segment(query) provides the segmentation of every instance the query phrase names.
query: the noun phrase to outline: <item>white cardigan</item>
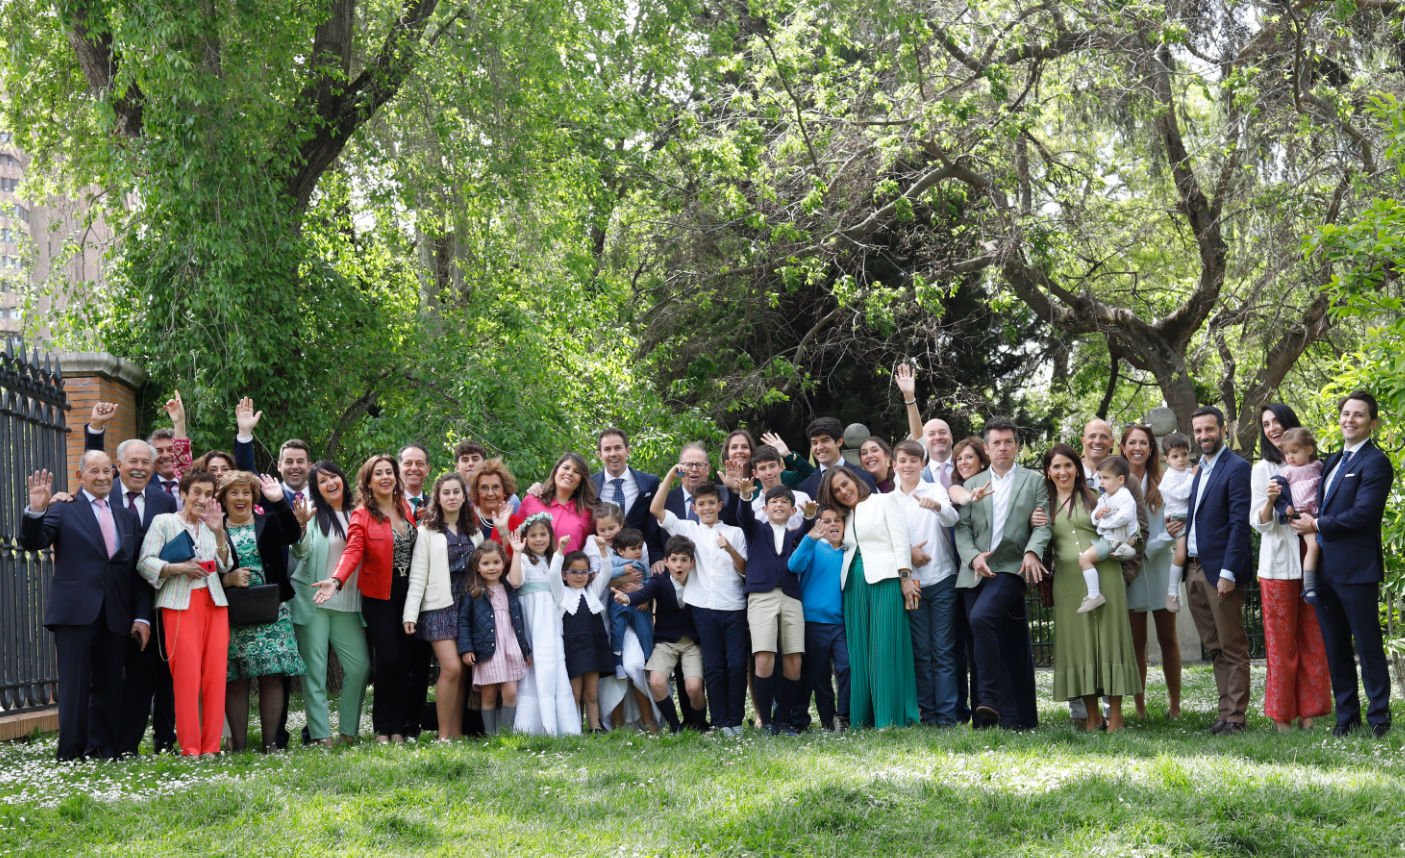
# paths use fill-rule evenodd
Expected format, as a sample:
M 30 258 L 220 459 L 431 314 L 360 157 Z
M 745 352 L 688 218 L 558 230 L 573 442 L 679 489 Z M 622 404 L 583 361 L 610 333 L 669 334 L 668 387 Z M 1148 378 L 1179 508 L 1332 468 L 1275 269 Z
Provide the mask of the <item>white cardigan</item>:
M 847 581 L 847 576 L 857 548 L 862 557 L 865 581 L 872 584 L 888 579 L 898 578 L 900 569 L 911 569 L 911 550 L 907 527 L 907 519 L 902 504 L 904 499 L 899 492 L 884 494 L 874 493 L 855 507 L 848 516 L 845 541 L 849 546 L 845 550 L 841 572 L 841 589 Z
M 421 612 L 451 607 L 454 603 L 451 586 L 448 556 L 448 539 L 442 532 L 430 529 L 422 525 L 419 529 L 410 565 L 408 590 L 403 615 L 403 623 L 417 623 Z M 476 547 L 483 542 L 481 529 L 473 527 L 470 534 Z
M 1267 487 L 1272 477 L 1278 474 L 1279 466 L 1262 459 L 1253 466 L 1251 474 L 1251 502 L 1249 516 L 1251 526 L 1261 534 L 1258 573 L 1259 579 L 1294 580 L 1301 579 L 1302 574 L 1299 537 L 1293 530 L 1291 524 L 1278 524 L 1272 515 L 1268 523 L 1261 522 L 1260 513 L 1267 500 Z
M 144 539 L 138 564 L 138 572 L 157 592 L 154 607 L 187 611 L 194 581 L 184 575 L 172 575 L 163 579 L 160 574 L 167 564 L 159 557 L 162 547 L 185 530 L 179 513 L 164 513 L 156 516 L 152 521 Z M 219 558 L 216 535 L 201 521 L 197 528 L 197 537 L 194 541 L 196 560 L 215 560 L 218 574 L 212 574 L 203 579 L 214 605 L 224 608 L 228 604 L 219 577 L 230 570 L 230 553 L 223 559 Z

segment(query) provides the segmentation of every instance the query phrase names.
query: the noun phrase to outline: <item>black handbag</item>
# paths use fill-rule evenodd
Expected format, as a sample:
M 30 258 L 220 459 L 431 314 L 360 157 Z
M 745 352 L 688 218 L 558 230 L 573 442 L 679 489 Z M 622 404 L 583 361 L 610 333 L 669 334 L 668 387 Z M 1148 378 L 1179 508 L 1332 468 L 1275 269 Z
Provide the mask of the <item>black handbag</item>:
M 259 625 L 272 623 L 277 620 L 279 607 L 279 587 L 275 584 L 261 584 L 242 588 L 228 587 L 224 590 L 228 604 L 228 618 L 231 625 Z

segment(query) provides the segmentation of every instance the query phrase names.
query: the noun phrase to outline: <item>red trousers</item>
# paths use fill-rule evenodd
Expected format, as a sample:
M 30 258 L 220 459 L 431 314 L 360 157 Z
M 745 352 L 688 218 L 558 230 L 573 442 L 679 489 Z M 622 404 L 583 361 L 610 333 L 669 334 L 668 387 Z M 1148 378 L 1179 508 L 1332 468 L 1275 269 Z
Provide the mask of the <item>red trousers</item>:
M 1267 665 L 1264 711 L 1269 718 L 1278 723 L 1288 723 L 1300 718 L 1312 718 L 1327 715 L 1332 711 L 1331 684 L 1323 640 L 1314 608 L 1301 599 L 1302 580 L 1261 579 L 1260 586 Z
M 189 607 L 185 610 L 162 609 L 167 656 L 172 676 L 177 739 L 184 755 L 219 753 L 225 711 L 226 679 L 229 639 L 228 608 L 214 605 L 208 587 L 191 590 Z

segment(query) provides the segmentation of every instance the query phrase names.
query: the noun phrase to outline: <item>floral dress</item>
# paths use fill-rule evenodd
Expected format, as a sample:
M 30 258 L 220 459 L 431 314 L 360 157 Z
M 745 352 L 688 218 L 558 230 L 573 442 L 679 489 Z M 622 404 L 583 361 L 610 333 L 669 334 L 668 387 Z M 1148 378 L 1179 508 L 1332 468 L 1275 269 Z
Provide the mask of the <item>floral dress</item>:
M 231 625 L 227 675 L 228 681 L 274 675 L 302 676 L 307 671 L 296 644 L 289 603 L 280 604 L 277 619 L 271 623 L 256 625 Z M 226 525 L 228 538 L 239 559 L 240 565 L 250 571 L 249 587 L 266 583 L 256 537 L 256 524 L 251 521 L 247 525 Z

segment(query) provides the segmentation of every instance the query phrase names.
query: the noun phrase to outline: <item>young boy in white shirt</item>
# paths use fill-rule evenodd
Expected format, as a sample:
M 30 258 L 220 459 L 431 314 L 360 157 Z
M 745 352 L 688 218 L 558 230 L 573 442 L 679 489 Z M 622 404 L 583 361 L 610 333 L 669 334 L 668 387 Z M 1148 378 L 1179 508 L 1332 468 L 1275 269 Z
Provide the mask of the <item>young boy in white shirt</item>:
M 669 535 L 689 537 L 697 549 L 697 562 L 684 591 L 685 602 L 690 606 L 703 657 L 703 672 L 713 726 L 729 737 L 741 737 L 746 688 L 747 638 L 744 579 L 747 551 L 746 539 L 739 528 L 720 522 L 721 500 L 719 488 L 713 483 L 701 483 L 692 492 L 693 509 L 699 521 L 682 520 L 666 509 L 667 496 L 675 479 L 684 475 L 681 465 L 666 473 L 649 509 Z
M 1092 519 L 1100 537 L 1078 557 L 1087 592 L 1078 609 L 1078 613 L 1087 613 L 1106 603 L 1105 597 L 1101 594 L 1096 563 L 1107 558 L 1130 559 L 1136 556 L 1135 542 L 1138 534 L 1136 502 L 1126 485 L 1131 470 L 1124 457 L 1114 456 L 1103 461 L 1098 467 L 1099 482 L 1102 495 L 1092 513 Z

